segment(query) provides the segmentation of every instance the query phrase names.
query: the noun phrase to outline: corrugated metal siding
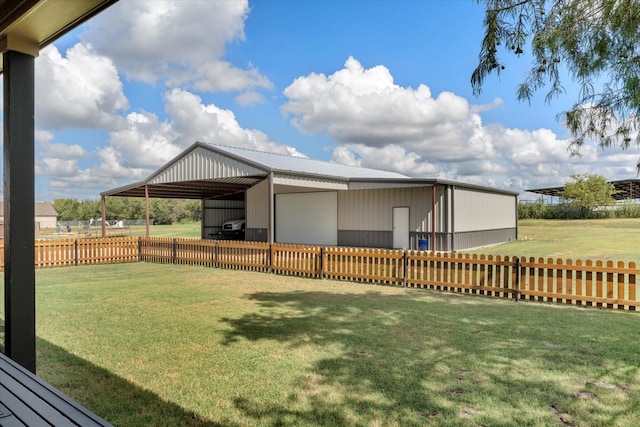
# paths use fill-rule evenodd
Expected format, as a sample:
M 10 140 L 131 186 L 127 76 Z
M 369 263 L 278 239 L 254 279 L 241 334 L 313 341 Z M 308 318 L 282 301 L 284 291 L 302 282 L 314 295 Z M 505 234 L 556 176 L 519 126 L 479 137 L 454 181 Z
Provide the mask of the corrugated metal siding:
M 268 230 L 265 228 L 246 228 L 245 235 L 245 241 L 263 242 L 267 242 L 268 238 Z
M 454 191 L 454 201 L 455 233 L 470 231 L 503 229 L 508 228 L 515 228 L 517 219 L 516 196 L 485 192 L 461 188 L 456 187 Z
M 455 250 L 462 250 L 476 248 L 510 241 L 516 239 L 516 228 L 504 228 L 506 229 L 493 230 L 471 231 L 470 232 L 456 233 L 454 238 L 455 240 Z
M 338 246 L 360 247 L 383 248 L 391 248 L 393 245 L 393 235 L 392 231 L 353 230 L 338 230 Z
M 429 227 L 429 213 L 431 209 L 431 187 L 346 191 L 338 191 L 338 230 L 392 231 L 392 207 L 410 207 L 410 231 L 427 231 Z
M 267 229 L 269 220 L 269 189 L 268 180 L 265 180 L 250 188 L 246 192 L 246 200 L 247 228 L 254 228 Z
M 372 181 L 368 182 L 351 182 L 348 184 L 349 190 L 355 190 L 378 189 L 406 188 L 425 187 L 425 184 L 421 183 L 393 182 L 379 182 Z
M 435 200 L 435 213 L 436 217 L 435 226 L 435 231 L 445 233 L 450 231 L 451 224 L 451 207 L 450 202 L 451 200 L 449 186 L 435 186 L 436 197 Z M 427 218 L 428 223 L 425 228 L 415 231 L 424 231 L 431 230 L 431 210 Z M 432 195 L 430 191 L 428 194 L 429 200 L 429 206 L 431 206 L 431 199 Z
M 264 171 L 227 157 L 210 151 L 202 147 L 198 147 L 182 158 L 178 159 L 166 169 L 161 171 L 155 176 L 149 180 L 149 184 L 160 184 L 164 183 L 201 180 L 225 178 L 234 178 L 246 176 L 261 176 L 266 174 Z
M 274 185 L 279 185 L 300 187 L 321 189 L 340 190 L 347 190 L 348 186 L 347 182 L 324 179 L 314 177 L 286 175 L 274 174 Z

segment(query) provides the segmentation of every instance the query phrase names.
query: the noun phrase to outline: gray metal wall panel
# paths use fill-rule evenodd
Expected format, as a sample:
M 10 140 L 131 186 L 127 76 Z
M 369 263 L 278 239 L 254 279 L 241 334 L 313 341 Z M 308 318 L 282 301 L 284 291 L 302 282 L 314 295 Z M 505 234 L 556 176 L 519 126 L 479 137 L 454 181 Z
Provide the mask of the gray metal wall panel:
M 338 230 L 347 230 L 392 231 L 392 207 L 410 207 L 410 231 L 425 231 L 429 229 L 429 213 L 431 209 L 431 187 L 411 188 L 343 191 L 338 191 Z
M 392 231 L 357 230 L 338 230 L 338 246 L 360 247 L 381 248 L 391 248 L 393 245 L 393 235 Z
M 267 228 L 246 228 L 245 235 L 245 240 L 248 241 L 263 242 L 267 242 L 268 238 Z
M 491 230 L 509 228 L 515 228 L 517 224 L 517 208 L 514 195 L 498 194 L 456 187 L 454 192 L 455 228 L 456 233 L 462 232 L 484 230 Z
M 245 209 L 245 202 L 242 200 L 231 200 L 209 199 L 205 199 L 202 201 L 204 210 L 210 209 L 221 208 L 226 208 Z
M 466 232 L 456 233 L 454 237 L 456 250 L 462 250 L 476 248 L 510 241 L 516 239 L 516 228 L 506 228 L 504 229 L 486 230 Z
M 267 229 L 269 220 L 269 189 L 268 180 L 265 180 L 250 188 L 246 192 L 246 200 L 247 228 L 256 228 Z
M 150 180 L 148 184 L 160 184 L 164 183 L 225 178 L 231 178 L 247 176 L 258 176 L 265 175 L 264 171 L 222 155 L 209 151 L 202 147 L 198 147 L 185 156 L 176 160 L 164 170 Z
M 382 248 L 387 248 L 391 249 L 393 246 L 393 231 L 356 230 L 338 230 L 338 246 Z M 428 250 L 433 250 L 432 234 L 428 232 L 410 232 L 410 249 L 419 249 L 419 239 L 426 239 L 429 241 L 428 246 Z M 450 235 L 443 233 L 436 233 L 436 247 L 438 251 L 448 251 L 451 247 L 450 241 L 451 241 Z

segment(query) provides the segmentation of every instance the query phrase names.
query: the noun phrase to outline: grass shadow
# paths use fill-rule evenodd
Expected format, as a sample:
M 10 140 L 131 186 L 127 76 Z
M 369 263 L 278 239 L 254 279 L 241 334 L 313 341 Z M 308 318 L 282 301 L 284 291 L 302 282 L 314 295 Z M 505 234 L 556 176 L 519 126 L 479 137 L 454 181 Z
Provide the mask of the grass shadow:
M 603 312 L 566 309 L 566 315 L 543 319 L 546 307 L 527 307 L 523 312 L 521 305 L 469 296 L 424 294 L 425 298 L 372 291 L 356 295 L 317 291 L 290 292 L 257 292 L 246 296 L 257 303 L 258 310 L 233 319 L 223 319 L 232 328 L 226 332 L 225 341 L 228 345 L 239 341 L 278 340 L 293 350 L 309 346 L 339 350 L 317 359 L 290 395 L 286 405 L 265 405 L 245 397 L 236 399 L 235 406 L 259 425 L 423 425 L 426 421 L 442 425 L 554 425 L 587 419 L 602 425 L 625 423 L 628 418 L 637 415 L 638 391 L 637 387 L 618 400 L 607 396 L 585 410 L 584 394 L 578 395 L 574 388 L 582 381 L 586 389 L 612 372 L 603 366 L 615 366 L 619 382 L 632 384 L 638 372 L 635 356 L 638 347 L 617 354 L 612 349 L 630 345 L 621 335 L 588 335 L 589 319 L 595 321 Z M 566 336 L 567 329 L 578 336 Z M 568 375 L 567 381 L 555 379 Z
M 37 374 L 51 384 L 115 426 L 178 426 L 211 427 L 232 425 L 214 423 L 199 417 L 195 414 L 173 403 L 163 400 L 155 394 L 78 357 L 71 354 L 64 349 L 38 337 L 37 342 Z

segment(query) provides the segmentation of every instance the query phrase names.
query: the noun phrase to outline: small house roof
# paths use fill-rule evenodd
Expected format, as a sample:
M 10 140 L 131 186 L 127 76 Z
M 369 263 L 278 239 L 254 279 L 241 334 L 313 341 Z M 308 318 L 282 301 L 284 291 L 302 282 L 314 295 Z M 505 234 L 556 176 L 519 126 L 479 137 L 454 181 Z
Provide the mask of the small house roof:
M 58 213 L 50 202 L 36 202 L 34 205 L 35 212 L 35 216 L 37 217 L 50 216 L 57 217 Z M 0 216 L 4 216 L 4 202 L 0 202 Z

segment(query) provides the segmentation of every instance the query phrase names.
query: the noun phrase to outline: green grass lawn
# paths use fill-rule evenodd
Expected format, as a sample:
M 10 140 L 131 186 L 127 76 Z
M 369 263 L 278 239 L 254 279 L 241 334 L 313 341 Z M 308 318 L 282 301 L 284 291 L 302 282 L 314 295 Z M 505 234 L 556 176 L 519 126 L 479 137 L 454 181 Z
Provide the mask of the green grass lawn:
M 640 263 L 640 219 L 608 219 L 604 220 L 519 220 L 519 240 L 511 242 L 468 252 L 500 255 L 570 259 L 595 259 L 632 262 Z
M 177 223 L 169 225 L 150 225 L 149 236 L 163 237 L 184 238 L 201 238 L 201 226 L 200 222 L 185 222 L 183 223 Z M 83 234 L 78 234 L 79 227 L 73 226 L 72 232 L 68 233 L 64 231 L 57 233 L 55 229 L 45 229 L 36 234 L 36 238 L 41 239 L 73 239 L 81 237 L 87 237 Z M 136 225 L 124 230 L 120 235 L 112 230 L 107 234 L 110 236 L 130 236 L 146 236 L 146 225 Z M 102 231 L 100 226 L 93 226 L 91 229 L 92 233 L 90 237 L 96 237 L 101 236 Z
M 70 267 L 37 271 L 38 373 L 117 426 L 279 426 L 561 426 L 636 426 L 640 417 L 640 332 L 638 314 L 509 301 L 423 290 L 309 279 L 199 267 L 134 263 L 117 265 Z

